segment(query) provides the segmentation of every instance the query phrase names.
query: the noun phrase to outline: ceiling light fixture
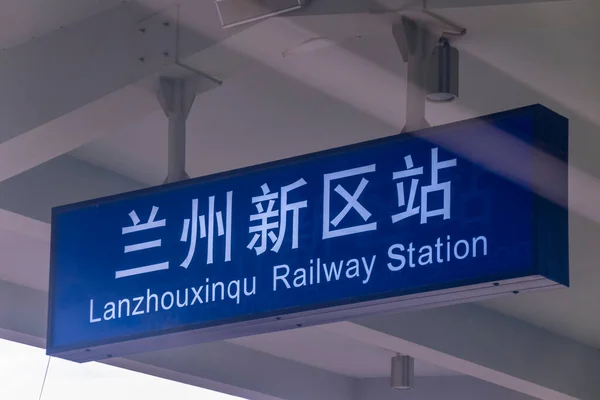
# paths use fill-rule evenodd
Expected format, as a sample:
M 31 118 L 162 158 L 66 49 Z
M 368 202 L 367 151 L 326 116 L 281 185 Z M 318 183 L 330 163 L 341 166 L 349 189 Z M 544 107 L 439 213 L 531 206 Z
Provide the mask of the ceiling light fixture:
M 412 389 L 414 380 L 414 358 L 404 355 L 397 355 L 391 359 L 391 385 L 393 389 L 406 390 Z
M 450 45 L 448 36 L 462 36 L 466 34 L 466 29 L 458 27 L 454 24 L 446 23 L 444 19 L 430 12 L 422 12 L 436 21 L 429 21 L 404 15 L 392 26 L 392 32 L 403 59 L 407 64 L 406 119 L 406 124 L 401 132 L 409 132 L 421 129 L 427 128 L 429 125 L 425 118 L 425 105 L 427 101 L 448 102 L 458 97 L 458 50 Z
M 442 36 L 435 47 L 432 55 L 427 62 L 427 90 L 426 99 L 432 102 L 447 102 L 452 101 L 458 97 L 459 82 L 459 53 L 457 49 L 451 45 L 447 38 Z

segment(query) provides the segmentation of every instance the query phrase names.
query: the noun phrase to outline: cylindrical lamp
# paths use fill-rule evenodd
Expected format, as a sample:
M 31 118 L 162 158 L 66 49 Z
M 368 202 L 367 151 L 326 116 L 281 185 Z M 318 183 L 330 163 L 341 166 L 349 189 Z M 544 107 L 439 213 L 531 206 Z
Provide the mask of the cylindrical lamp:
M 393 357 L 391 363 L 391 385 L 393 389 L 407 390 L 413 388 L 414 376 L 414 360 L 412 357 L 403 355 L 398 355 Z
M 458 97 L 459 69 L 459 51 L 449 43 L 448 39 L 441 37 L 434 50 L 432 55 L 428 61 L 427 86 L 427 100 L 434 102 L 446 102 L 451 101 Z

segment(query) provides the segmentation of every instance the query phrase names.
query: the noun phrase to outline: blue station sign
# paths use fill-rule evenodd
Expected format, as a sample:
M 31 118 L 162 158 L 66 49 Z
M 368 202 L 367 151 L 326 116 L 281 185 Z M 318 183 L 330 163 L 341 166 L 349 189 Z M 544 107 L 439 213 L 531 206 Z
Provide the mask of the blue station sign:
M 525 181 L 536 183 L 542 177 L 540 151 L 567 166 L 568 120 L 539 105 L 258 166 L 61 207 L 53 209 L 47 353 L 80 362 L 140 352 L 345 319 L 368 313 L 442 305 L 475 300 L 502 294 L 568 284 L 568 227 L 567 210 L 480 162 L 438 144 L 442 138 L 451 137 L 455 143 L 466 143 L 492 129 L 527 146 L 532 151 L 520 155 Z M 567 195 L 566 173 L 554 177 L 553 188 Z

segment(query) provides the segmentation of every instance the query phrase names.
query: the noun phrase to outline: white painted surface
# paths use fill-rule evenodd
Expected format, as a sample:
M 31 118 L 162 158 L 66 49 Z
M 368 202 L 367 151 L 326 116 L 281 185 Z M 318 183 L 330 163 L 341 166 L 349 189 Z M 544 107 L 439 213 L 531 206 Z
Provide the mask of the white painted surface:
M 343 375 L 355 378 L 372 378 L 389 377 L 391 372 L 391 358 L 397 354 L 393 351 L 339 335 L 318 327 L 309 327 L 290 331 L 278 332 L 231 340 L 230 342 L 279 357 L 299 362 Z M 446 376 L 457 375 L 457 373 L 420 360 L 415 360 L 415 376 Z
M 413 389 L 409 391 L 400 391 L 390 388 L 387 380 L 376 379 L 363 381 L 359 388 L 356 392 L 353 400 L 475 400 L 532 400 L 535 398 L 508 390 L 500 386 L 493 385 L 470 377 L 460 376 L 462 377 L 419 377 L 415 379 L 415 384 Z
M 5 50 L 18 46 L 30 41 L 35 40 L 59 30 L 69 28 L 78 23 L 103 12 L 107 11 L 127 2 L 133 3 L 147 10 L 146 16 L 175 4 L 177 0 L 36 0 L 17 0 L 3 6 L 0 15 L 0 49 Z
M 4 229 L 0 228 L 0 279 L 8 281 L 24 286 L 40 290 L 47 290 L 49 278 L 49 271 L 50 245 L 48 238 L 44 239 L 36 238 Z
M 144 186 L 133 180 L 105 169 L 98 168 L 69 156 L 64 156 L 52 160 L 43 165 L 29 170 L 18 176 L 0 183 L 0 189 L 3 193 L 0 197 L 0 207 L 11 212 L 27 216 L 46 223 L 50 222 L 52 208 L 63 205 L 140 189 Z M 48 269 L 49 265 L 42 265 L 43 268 Z
M 43 36 L 51 32 L 65 27 L 98 13 L 114 7 L 120 4 L 122 0 L 55 0 L 51 1 L 39 0 L 21 0 L 12 2 L 11 7 L 3 6 L 0 15 L 0 48 L 6 49 Z
M 415 312 L 377 316 L 328 325 L 326 329 L 351 338 L 374 344 L 408 355 L 539 398 L 552 400 L 597 399 L 600 392 L 600 384 L 596 375 L 586 372 L 600 369 L 600 354 L 589 347 L 521 321 L 495 313 L 473 304 L 467 304 Z

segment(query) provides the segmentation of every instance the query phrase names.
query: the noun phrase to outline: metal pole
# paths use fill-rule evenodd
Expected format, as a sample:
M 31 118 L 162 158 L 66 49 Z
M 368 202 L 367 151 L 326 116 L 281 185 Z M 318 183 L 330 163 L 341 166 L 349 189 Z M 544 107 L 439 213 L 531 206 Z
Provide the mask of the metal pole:
M 186 162 L 186 124 L 188 115 L 195 98 L 196 90 L 196 81 L 191 79 L 173 78 L 160 77 L 159 89 L 157 95 L 159 102 L 168 119 L 168 173 L 165 183 L 170 183 L 188 179 L 189 177 L 185 170 Z
M 425 118 L 426 92 L 425 93 L 426 77 L 426 71 L 425 66 L 419 55 L 409 55 L 407 65 L 407 85 L 406 108 L 406 122 L 402 132 L 408 132 L 418 130 L 429 126 Z
M 429 126 L 425 118 L 426 91 L 427 77 L 427 60 L 432 54 L 438 38 L 425 23 L 403 16 L 400 22 L 393 25 L 393 34 L 399 49 L 405 62 L 407 62 L 407 85 L 406 108 L 406 123 L 402 132 L 408 132 L 424 128 Z
M 183 99 L 184 82 L 181 78 L 174 81 L 173 90 L 173 96 L 174 104 L 173 111 L 168 117 L 168 173 L 166 183 L 184 180 L 189 178 L 185 170 L 186 164 L 186 122 L 187 116 L 183 114 L 181 103 Z

